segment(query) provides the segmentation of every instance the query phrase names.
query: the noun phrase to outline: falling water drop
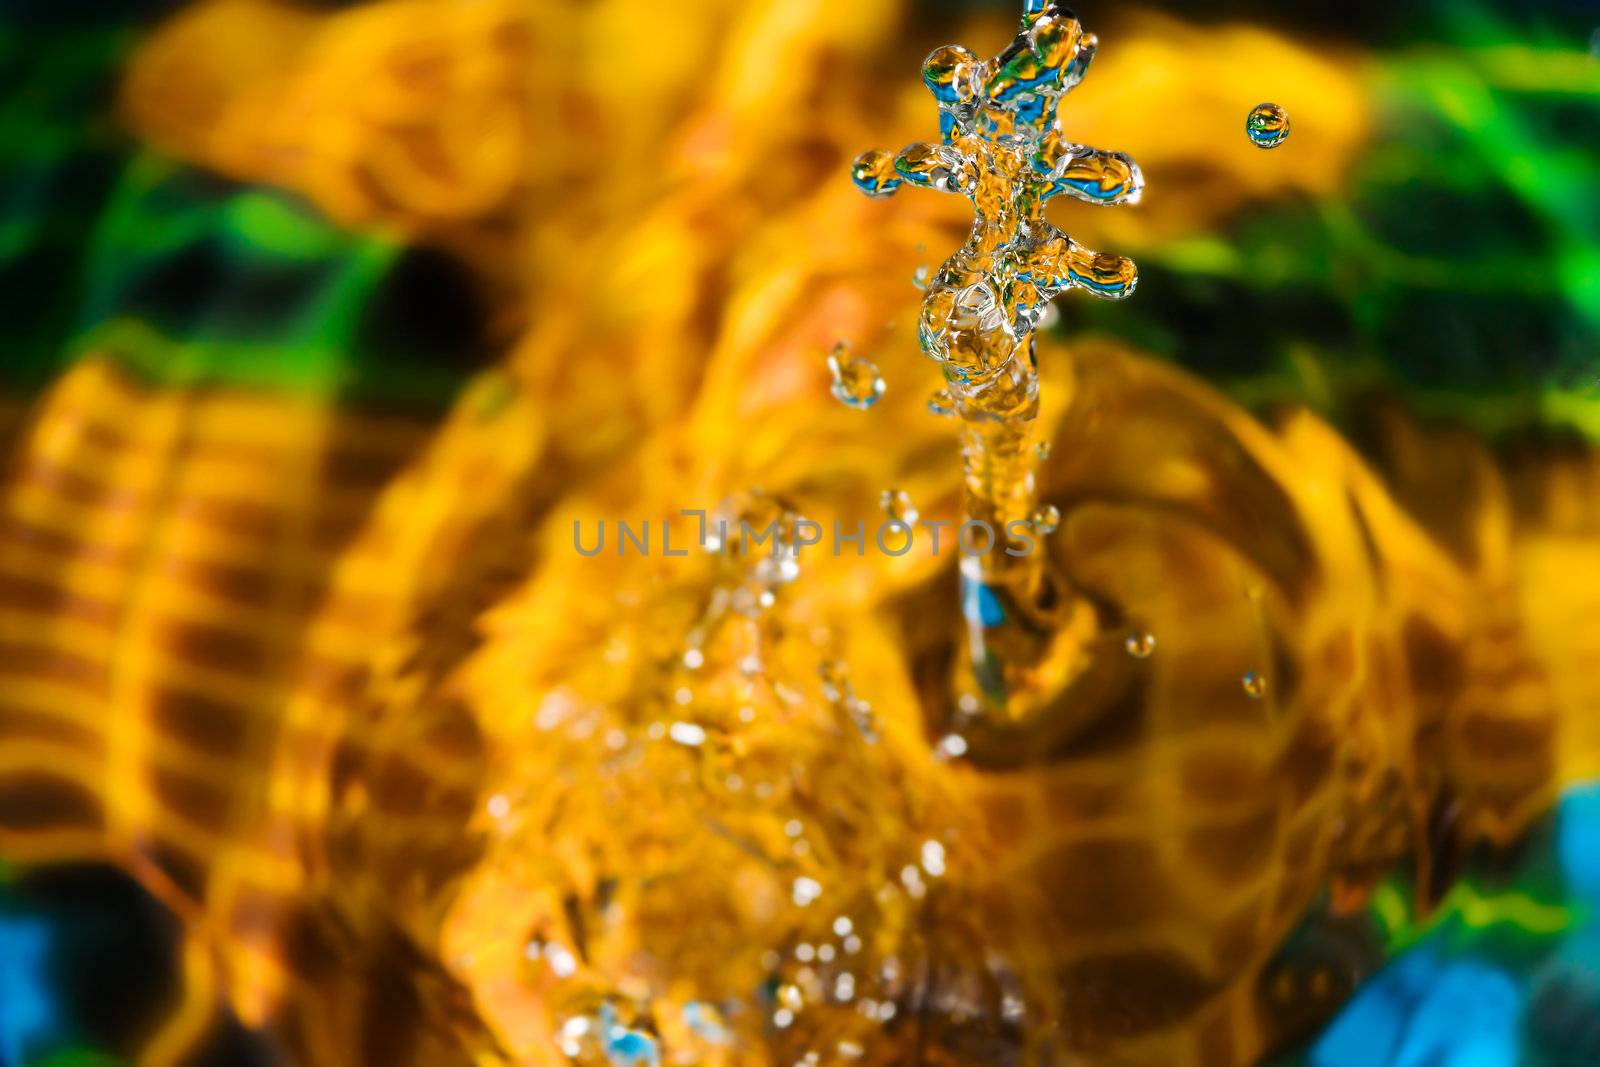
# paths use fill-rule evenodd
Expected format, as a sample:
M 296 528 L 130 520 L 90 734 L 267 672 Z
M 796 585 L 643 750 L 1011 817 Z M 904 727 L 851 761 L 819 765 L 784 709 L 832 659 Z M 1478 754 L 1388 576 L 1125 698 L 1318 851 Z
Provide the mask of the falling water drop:
M 929 268 L 925 265 L 917 267 L 913 274 L 913 285 L 920 291 L 926 292 L 929 287 Z
M 1270 102 L 1261 104 L 1252 110 L 1247 119 L 1246 128 L 1250 140 L 1257 146 L 1264 149 L 1274 148 L 1282 144 L 1289 136 L 1291 125 L 1287 111 L 1279 105 Z
M 957 414 L 954 397 L 946 390 L 941 389 L 932 394 L 927 401 L 927 407 L 931 414 L 941 417 L 950 417 Z
M 905 524 L 909 526 L 915 525 L 919 517 L 919 513 L 909 494 L 900 489 L 886 489 L 881 495 L 880 504 L 886 514 L 892 522 Z
M 1154 652 L 1156 645 L 1155 635 L 1146 631 L 1135 631 L 1127 636 L 1124 643 L 1125 648 L 1129 655 L 1139 659 L 1146 659 Z
M 1259 699 L 1266 693 L 1267 685 L 1265 677 L 1258 672 L 1252 671 L 1245 674 L 1242 680 L 1242 685 L 1246 694 L 1253 699 Z
M 834 396 L 846 405 L 859 410 L 866 410 L 875 405 L 885 393 L 886 385 L 876 365 L 864 358 L 852 355 L 847 344 L 840 342 L 828 356 L 827 363 L 833 379 L 832 390 Z
M 1055 505 L 1047 504 L 1036 509 L 1031 518 L 1032 525 L 1042 535 L 1048 535 L 1055 532 L 1060 523 L 1060 511 Z

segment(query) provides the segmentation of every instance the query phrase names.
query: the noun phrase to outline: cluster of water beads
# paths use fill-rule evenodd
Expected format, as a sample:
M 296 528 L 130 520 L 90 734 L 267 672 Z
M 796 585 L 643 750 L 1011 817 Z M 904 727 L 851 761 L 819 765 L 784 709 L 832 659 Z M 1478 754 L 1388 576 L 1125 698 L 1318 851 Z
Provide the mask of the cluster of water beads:
M 604 1063 L 614 1067 L 659 1067 L 661 1060 L 660 1044 L 656 1037 L 644 1029 L 621 1022 L 615 1005 L 608 999 L 593 1013 L 573 1016 L 564 1021 L 559 1031 L 558 1040 L 562 1052 L 571 1060 L 582 1063 Z
M 827 365 L 832 378 L 831 390 L 836 399 L 848 406 L 860 410 L 872 408 L 886 392 L 886 384 L 877 366 L 870 360 L 853 354 L 848 344 L 841 340 L 827 356 Z
M 1000 531 L 1020 520 L 1047 534 L 1060 517 L 1036 506 L 1031 428 L 1040 410 L 1032 336 L 1056 295 L 1076 287 L 1106 299 L 1128 297 L 1138 282 L 1131 260 L 1088 250 L 1044 219 L 1045 204 L 1058 195 L 1101 206 L 1136 203 L 1144 183 L 1137 165 L 1124 153 L 1096 149 L 1069 141 L 1057 122 L 1059 101 L 1084 78 L 1099 43 L 1061 3 L 1026 0 L 1020 32 L 1006 49 L 989 61 L 955 45 L 936 49 L 924 63 L 923 77 L 939 108 L 941 141 L 913 144 L 896 154 L 874 149 L 853 163 L 852 179 L 868 196 L 891 196 L 905 183 L 963 195 L 974 205 L 975 221 L 967 242 L 931 276 L 919 316 L 919 347 L 943 369 L 947 389 L 928 405 L 937 415 L 949 410 L 961 415 L 966 517 Z M 988 705 L 1003 716 L 1014 715 L 1012 690 L 1033 664 L 1052 655 L 1052 621 L 1040 616 L 1046 602 L 1061 604 L 1044 572 L 1043 552 L 1017 557 L 999 553 L 963 563 L 963 582 L 974 588 L 963 602 L 990 606 L 969 624 L 972 655 Z
M 1267 102 L 1257 106 L 1248 115 L 1246 123 L 1246 132 L 1253 144 L 1264 149 L 1272 149 L 1284 143 L 1290 133 L 1291 125 L 1287 111 L 1278 104 Z

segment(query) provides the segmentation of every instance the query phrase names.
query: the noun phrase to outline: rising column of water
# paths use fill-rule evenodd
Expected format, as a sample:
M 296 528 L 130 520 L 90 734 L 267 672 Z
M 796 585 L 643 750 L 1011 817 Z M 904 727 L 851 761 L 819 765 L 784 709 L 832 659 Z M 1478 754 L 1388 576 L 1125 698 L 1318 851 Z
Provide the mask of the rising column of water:
M 924 63 L 923 78 L 940 106 L 941 142 L 912 144 L 897 154 L 871 150 L 854 161 L 853 180 L 870 196 L 890 196 L 905 183 L 965 195 L 975 207 L 975 222 L 967 242 L 946 261 L 928 286 L 919 321 L 919 344 L 941 366 L 962 425 L 966 520 L 985 523 L 1003 539 L 1015 523 L 1037 522 L 1031 441 L 1040 402 L 1032 333 L 1052 298 L 1072 287 L 1117 300 L 1132 294 L 1138 276 L 1131 260 L 1086 249 L 1044 219 L 1044 205 L 1059 194 L 1102 206 L 1136 202 L 1143 189 L 1143 176 L 1130 157 L 1067 141 L 1056 120 L 1060 99 L 1083 79 L 1098 44 L 1068 8 L 1045 0 L 1026 0 L 1020 33 L 998 57 L 985 61 L 958 45 L 936 49 Z M 1071 600 L 1049 573 L 1042 550 L 1015 556 L 1000 550 L 963 559 L 963 600 L 973 681 L 990 717 L 1022 718 L 1046 676 L 1059 674 L 1063 629 L 1074 616 Z

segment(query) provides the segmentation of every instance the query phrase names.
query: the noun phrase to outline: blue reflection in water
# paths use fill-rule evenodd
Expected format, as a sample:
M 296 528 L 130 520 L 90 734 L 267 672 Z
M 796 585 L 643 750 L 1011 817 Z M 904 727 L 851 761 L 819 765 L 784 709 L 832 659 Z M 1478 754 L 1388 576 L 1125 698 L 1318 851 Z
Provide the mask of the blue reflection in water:
M 55 1040 L 61 1025 L 48 985 L 47 964 L 51 940 L 49 928 L 40 919 L 0 912 L 0 1064 L 21 1065 L 32 1055 Z
M 1547 1067 L 1600 1064 L 1600 782 L 1570 789 L 1549 822 L 1530 836 L 1532 845 L 1510 877 L 1494 878 L 1478 889 L 1490 903 L 1519 894 L 1531 899 L 1559 901 L 1571 919 L 1565 930 L 1524 930 L 1508 919 L 1473 923 L 1447 917 L 1363 986 L 1312 1047 L 1304 1061 L 1315 1067 Z

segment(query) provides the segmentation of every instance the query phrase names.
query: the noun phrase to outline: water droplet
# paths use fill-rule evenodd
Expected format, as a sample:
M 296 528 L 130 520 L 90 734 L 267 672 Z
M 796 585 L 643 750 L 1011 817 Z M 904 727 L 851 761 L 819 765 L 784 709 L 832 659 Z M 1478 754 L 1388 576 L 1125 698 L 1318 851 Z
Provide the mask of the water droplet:
M 840 701 L 850 692 L 847 674 L 844 664 L 835 660 L 828 660 L 819 665 L 818 671 L 824 697 L 830 701 Z
M 1034 452 L 1036 459 L 1042 462 L 1048 460 L 1052 453 L 1052 447 L 1049 441 L 1041 441 L 1035 445 Z
M 853 926 L 852 920 L 845 916 L 838 916 L 833 923 L 832 928 L 836 936 L 843 937 L 848 935 L 852 932 Z
M 684 653 L 683 660 L 684 667 L 690 670 L 697 670 L 703 666 L 705 658 L 702 650 L 698 648 L 691 648 Z
M 875 149 L 862 153 L 852 164 L 852 180 L 860 190 L 873 197 L 890 197 L 904 184 L 895 167 L 895 156 L 890 152 Z
M 674 722 L 669 730 L 669 736 L 676 742 L 687 747 L 698 747 L 704 743 L 707 735 L 703 727 L 696 724 L 684 722 Z
M 841 1039 L 836 1046 L 839 1057 L 846 1059 L 860 1059 L 865 1055 L 865 1047 L 856 1041 L 846 1039 Z M 842 996 L 840 1000 L 848 1000 L 850 996 Z
M 929 268 L 925 265 L 916 267 L 912 279 L 914 287 L 921 291 L 926 292 L 929 287 Z
M 891 522 L 915 525 L 919 516 L 918 511 L 909 495 L 904 490 L 888 489 L 881 494 L 880 505 Z
M 562 979 L 569 978 L 577 972 L 577 960 L 572 951 L 560 943 L 552 942 L 541 942 L 543 959 L 553 974 Z M 537 958 L 530 955 L 530 959 Z M 529 954 L 525 949 L 525 955 Z
M 1254 699 L 1260 699 L 1267 691 L 1267 682 L 1265 677 L 1257 672 L 1252 671 L 1245 674 L 1242 680 L 1243 689 L 1248 696 Z
M 705 1041 L 717 1045 L 728 1044 L 732 1035 L 724 1023 L 722 1015 L 715 1006 L 699 1001 L 692 1001 L 685 1004 L 682 1010 L 683 1021 L 690 1031 Z
M 1282 144 L 1289 136 L 1291 125 L 1287 111 L 1282 107 L 1273 103 L 1262 103 L 1252 110 L 1247 119 L 1246 130 L 1251 141 L 1257 146 L 1264 149 L 1274 148 Z
M 945 848 L 938 840 L 930 840 L 924 842 L 921 848 L 921 861 L 923 869 L 931 876 L 936 877 L 942 876 L 945 872 Z
M 797 1012 L 801 1010 L 804 1004 L 804 996 L 799 986 L 793 983 L 783 983 L 776 991 L 776 1000 L 783 1007 L 792 1012 Z
M 876 365 L 864 358 L 851 355 L 848 345 L 841 341 L 828 356 L 828 367 L 833 379 L 832 390 L 834 396 L 843 403 L 859 410 L 869 409 L 881 399 L 886 389 L 886 385 Z
M 1154 652 L 1156 645 L 1155 636 L 1151 633 L 1143 631 L 1135 631 L 1127 636 L 1124 643 L 1125 648 L 1129 655 L 1139 659 L 1146 659 Z
M 1042 535 L 1048 535 L 1055 532 L 1059 526 L 1061 517 L 1058 507 L 1052 504 L 1047 504 L 1036 509 L 1031 518 L 1032 525 Z
M 509 798 L 502 794 L 495 794 L 489 798 L 486 806 L 488 814 L 494 819 L 504 819 L 510 814 L 510 803 Z
M 968 750 L 968 744 L 965 738 L 959 734 L 952 733 L 942 738 L 936 747 L 935 754 L 943 758 L 958 758 L 964 755 Z
M 608 1003 L 601 1007 L 602 1041 L 606 1062 L 614 1067 L 660 1067 L 660 1050 L 654 1038 L 644 1031 L 626 1026 L 617 1021 L 614 1008 Z
M 949 391 L 941 389 L 932 394 L 927 401 L 927 407 L 931 414 L 941 417 L 950 417 L 957 414 L 956 403 Z
M 792 888 L 792 898 L 795 904 L 803 907 L 808 905 L 821 894 L 822 888 L 819 882 L 807 876 L 802 876 L 795 879 Z

